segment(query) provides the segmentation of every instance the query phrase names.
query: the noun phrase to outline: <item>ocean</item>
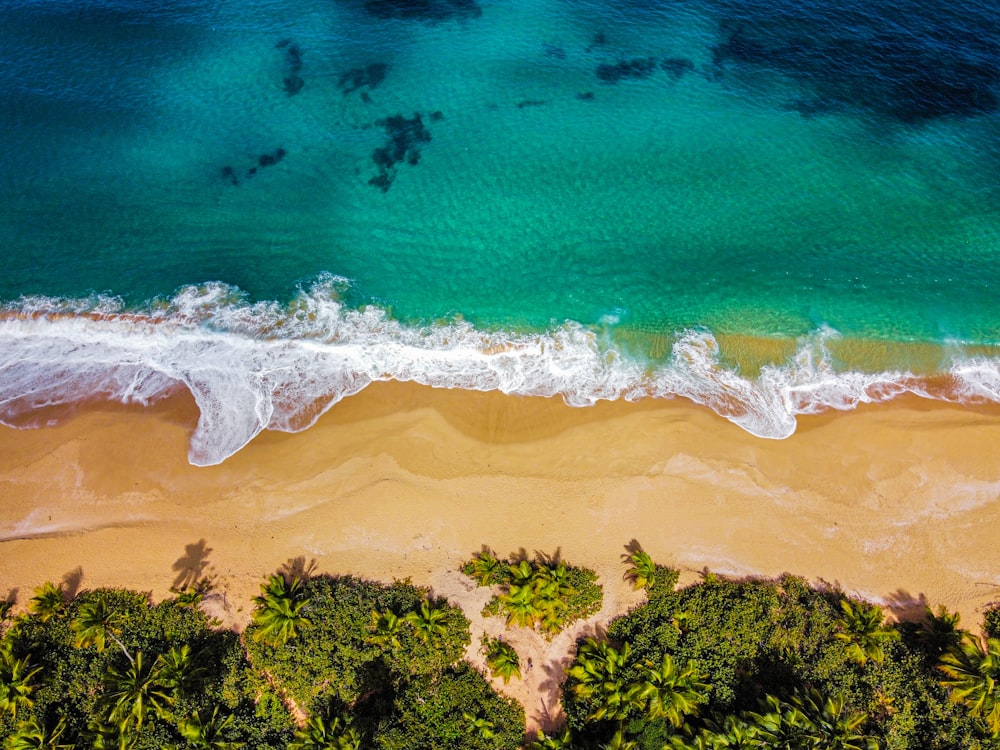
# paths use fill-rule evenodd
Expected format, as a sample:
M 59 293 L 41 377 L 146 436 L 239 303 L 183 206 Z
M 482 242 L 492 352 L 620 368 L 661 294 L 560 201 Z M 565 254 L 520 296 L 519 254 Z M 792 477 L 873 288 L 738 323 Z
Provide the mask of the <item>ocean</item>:
M 0 423 L 42 428 L 75 405 L 101 399 L 148 404 L 187 388 L 201 411 L 188 458 L 198 466 L 222 462 L 264 429 L 296 431 L 373 381 L 391 379 L 447 387 L 560 397 L 581 408 L 601 399 L 688 398 L 763 438 L 789 438 L 799 416 L 912 394 L 961 403 L 1000 402 L 1000 2 L 959 5 L 943 0 L 358 0 L 6 0 L 0 6 Z

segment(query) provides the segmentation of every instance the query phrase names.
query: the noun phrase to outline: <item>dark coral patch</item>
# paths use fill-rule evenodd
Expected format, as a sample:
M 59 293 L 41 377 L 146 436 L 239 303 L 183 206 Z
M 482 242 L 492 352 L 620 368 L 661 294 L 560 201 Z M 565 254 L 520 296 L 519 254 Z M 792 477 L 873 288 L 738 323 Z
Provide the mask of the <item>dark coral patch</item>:
M 365 9 L 369 14 L 384 19 L 414 20 L 433 23 L 448 20 L 464 20 L 481 16 L 482 10 L 475 0 L 366 0 Z
M 362 98 L 371 91 L 383 83 L 387 76 L 389 66 L 384 63 L 373 63 L 366 66 L 354 68 L 344 73 L 338 81 L 338 88 L 346 95 L 361 90 Z
M 397 164 L 404 162 L 415 167 L 419 162 L 421 145 L 431 141 L 431 134 L 424 125 L 420 113 L 415 113 L 412 118 L 407 118 L 402 115 L 396 115 L 377 121 L 376 125 L 384 128 L 388 138 L 386 144 L 373 150 L 372 159 L 378 169 L 378 174 L 369 180 L 369 184 L 385 193 L 390 188 L 397 174 Z
M 285 157 L 287 153 L 283 148 L 279 147 L 272 153 L 266 153 L 259 156 L 258 161 L 259 166 L 264 167 L 276 165 L 278 163 Z
M 686 74 L 693 71 L 695 66 L 692 60 L 686 58 L 672 57 L 663 59 L 660 65 L 673 81 L 679 80 Z
M 620 80 L 648 78 L 656 69 L 656 58 L 636 58 L 631 60 L 625 60 L 612 64 L 602 64 L 597 67 L 596 72 L 597 78 L 606 84 L 617 84 Z
M 260 169 L 273 166 L 277 164 L 283 160 L 288 153 L 283 147 L 278 147 L 272 152 L 262 154 L 258 156 L 256 163 L 248 168 L 243 178 L 248 179 L 256 175 Z M 234 168 L 230 165 L 226 165 L 221 170 L 221 175 L 226 181 L 235 186 L 240 184 L 240 180 Z
M 299 74 L 303 64 L 303 53 L 301 48 L 290 39 L 281 39 L 274 47 L 285 50 L 285 61 L 287 74 L 283 78 L 283 89 L 290 97 L 301 91 L 304 86 L 304 80 Z
M 584 101 L 593 101 L 595 98 L 594 92 L 588 91 L 586 92 L 581 92 L 576 94 L 576 99 Z
M 302 52 L 300 47 L 296 44 L 292 43 L 287 47 L 287 60 L 291 70 L 296 71 L 300 70 L 302 66 Z
M 593 37 L 590 45 L 585 50 L 585 52 L 590 53 L 594 48 L 606 46 L 608 40 L 606 36 L 603 32 L 598 32 Z

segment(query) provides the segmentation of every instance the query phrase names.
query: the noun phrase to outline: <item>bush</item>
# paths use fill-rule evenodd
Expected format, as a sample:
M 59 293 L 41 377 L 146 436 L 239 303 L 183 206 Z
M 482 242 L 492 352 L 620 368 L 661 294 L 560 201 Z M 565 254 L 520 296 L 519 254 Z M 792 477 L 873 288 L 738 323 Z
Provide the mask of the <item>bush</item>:
M 508 561 L 501 561 L 485 549 L 461 567 L 462 572 L 476 580 L 479 585 L 497 585 L 502 589 L 483 609 L 483 616 L 505 616 L 508 625 L 537 628 L 550 637 L 561 631 L 573 621 L 585 618 L 599 611 L 603 601 L 603 593 L 596 581 L 596 573 L 589 569 L 576 567 L 540 555 L 534 560 L 512 558 Z
M 987 638 L 1000 638 L 1000 604 L 993 604 L 985 611 L 983 625 L 983 631 Z

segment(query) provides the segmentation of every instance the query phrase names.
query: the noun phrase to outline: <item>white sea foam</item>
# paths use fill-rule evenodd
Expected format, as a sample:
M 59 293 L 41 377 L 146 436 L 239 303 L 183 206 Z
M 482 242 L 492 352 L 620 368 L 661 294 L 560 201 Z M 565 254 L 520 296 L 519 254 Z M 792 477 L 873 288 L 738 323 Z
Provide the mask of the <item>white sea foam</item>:
M 379 309 L 350 310 L 337 301 L 335 292 L 342 281 L 331 277 L 302 292 L 292 304 L 248 303 L 232 288 L 219 284 L 185 288 L 168 302 L 135 313 L 108 297 L 76 301 L 29 298 L 7 308 L 0 322 L 0 423 L 19 424 L 39 408 L 97 397 L 147 405 L 182 385 L 191 391 L 201 412 L 188 457 L 196 466 L 220 463 L 265 429 L 294 432 L 306 428 L 335 403 L 379 380 L 413 381 L 437 387 L 561 397 L 572 406 L 587 406 L 604 399 L 682 396 L 710 408 L 756 436 L 782 439 L 794 433 L 797 415 L 885 400 L 905 392 L 931 397 L 920 378 L 905 372 L 866 373 L 834 369 L 826 344 L 836 333 L 826 328 L 803 342 L 791 362 L 766 368 L 753 380 L 720 363 L 718 343 L 709 331 L 682 331 L 666 364 L 652 368 L 615 350 L 601 334 L 571 322 L 539 335 L 483 331 L 463 322 L 421 327 L 402 326 Z M 955 399 L 1000 401 L 1000 368 L 994 360 L 969 358 L 954 365 Z

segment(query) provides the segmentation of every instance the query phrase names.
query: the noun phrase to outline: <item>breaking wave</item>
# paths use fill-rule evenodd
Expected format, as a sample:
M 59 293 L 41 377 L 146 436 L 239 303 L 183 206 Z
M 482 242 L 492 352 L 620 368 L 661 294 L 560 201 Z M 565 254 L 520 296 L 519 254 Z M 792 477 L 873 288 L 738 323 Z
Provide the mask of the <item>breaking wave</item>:
M 201 412 L 188 454 L 194 465 L 220 464 L 265 429 L 292 432 L 306 429 L 338 401 L 379 380 L 411 381 L 435 387 L 561 397 L 571 406 L 589 406 L 600 400 L 683 397 L 704 405 L 757 437 L 780 439 L 794 434 L 797 416 L 887 400 L 904 393 L 963 403 L 1000 402 L 1000 361 L 953 352 L 933 379 L 906 371 L 865 372 L 836 368 L 827 345 L 839 335 L 825 328 L 802 340 L 788 363 L 764 366 L 753 379 L 724 364 L 715 335 L 705 330 L 678 331 L 667 361 L 654 365 L 623 354 L 609 335 L 569 321 L 544 333 L 487 332 L 463 322 L 407 327 L 377 308 L 348 309 L 337 298 L 344 279 L 325 278 L 301 293 L 289 304 L 247 301 L 235 288 L 220 284 L 186 287 L 169 301 L 130 311 L 117 299 L 58 300 L 38 297 L 23 299 L 0 310 L 0 422 L 13 426 L 36 425 L 31 416 L 46 408 L 98 398 L 148 405 L 183 386 L 191 392 Z

